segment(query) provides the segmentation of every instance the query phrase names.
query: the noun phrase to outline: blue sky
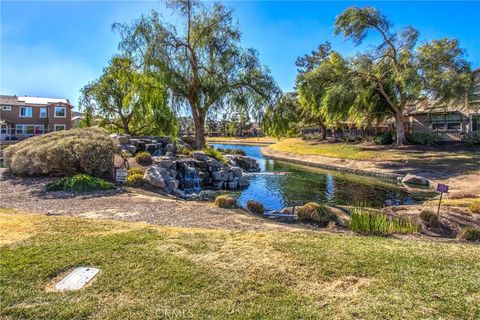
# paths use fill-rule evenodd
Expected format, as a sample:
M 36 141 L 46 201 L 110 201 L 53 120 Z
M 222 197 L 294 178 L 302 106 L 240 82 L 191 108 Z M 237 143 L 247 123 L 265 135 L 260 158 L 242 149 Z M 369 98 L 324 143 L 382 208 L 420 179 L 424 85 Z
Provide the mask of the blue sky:
M 0 94 L 10 94 L 55 97 L 66 97 L 77 106 L 80 88 L 99 76 L 113 54 L 117 52 L 118 36 L 110 29 L 113 22 L 129 22 L 152 9 L 165 13 L 164 5 L 157 1 L 140 2 L 126 1 L 73 1 L 25 2 L 0 0 L 1 27 L 0 32 Z M 469 59 L 474 67 L 480 67 L 480 2 L 360 2 L 338 1 L 334 2 L 240 1 L 229 1 L 224 3 L 235 10 L 242 35 L 242 46 L 255 48 L 259 52 L 261 61 L 271 69 L 272 74 L 282 89 L 287 91 L 293 88 L 296 71 L 294 63 L 297 57 L 309 52 L 325 41 L 330 41 L 334 49 L 345 55 L 351 55 L 376 41 L 372 38 L 359 48 L 339 36 L 333 36 L 333 24 L 336 16 L 349 6 L 355 4 L 359 6 L 373 5 L 387 15 L 397 28 L 411 25 L 419 29 L 421 41 L 445 37 L 457 37 L 460 41 L 460 45 L 467 50 Z

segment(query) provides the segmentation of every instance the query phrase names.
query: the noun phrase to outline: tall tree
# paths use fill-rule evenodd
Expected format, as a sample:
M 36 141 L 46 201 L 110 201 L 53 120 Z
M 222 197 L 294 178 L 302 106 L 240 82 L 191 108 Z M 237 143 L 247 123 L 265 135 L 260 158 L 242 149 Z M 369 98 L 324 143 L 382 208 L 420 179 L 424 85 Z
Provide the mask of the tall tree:
M 352 111 L 357 112 L 385 112 L 395 118 L 397 138 L 396 144 L 401 146 L 405 141 L 404 121 L 403 113 L 407 105 L 415 103 L 423 99 L 430 99 L 438 105 L 455 102 L 464 103 L 467 91 L 471 84 L 470 66 L 464 58 L 464 51 L 460 49 L 456 39 L 446 39 L 436 40 L 417 47 L 418 31 L 411 27 L 398 31 L 394 30 L 389 20 L 373 7 L 358 8 L 354 6 L 347 9 L 337 17 L 335 24 L 335 34 L 341 34 L 359 44 L 366 38 L 369 32 L 376 32 L 381 40 L 378 46 L 370 51 L 353 57 L 350 62 L 349 79 L 355 88 L 356 98 L 352 105 Z M 365 97 L 372 100 L 365 102 Z
M 267 108 L 262 124 L 265 133 L 274 137 L 279 138 L 282 136 L 291 136 L 299 133 L 300 127 L 300 123 L 304 122 L 306 115 L 300 103 L 296 92 L 288 92 L 283 94 L 280 100 L 274 105 L 268 108 Z
M 134 57 L 137 64 L 147 66 L 151 71 L 162 73 L 174 101 L 179 104 L 189 106 L 195 125 L 196 148 L 205 146 L 205 119 L 208 111 L 213 109 L 217 110 L 227 107 L 251 109 L 260 109 L 273 102 L 279 91 L 267 68 L 261 65 L 256 52 L 252 49 L 244 49 L 240 47 L 240 32 L 234 23 L 232 11 L 217 3 L 212 6 L 193 0 L 178 0 L 167 2 L 168 7 L 177 15 L 180 25 L 178 29 L 161 19 L 156 11 L 142 17 L 131 25 L 115 23 L 114 29 L 119 31 L 122 38 L 120 47 Z
M 121 132 L 134 135 L 158 135 L 162 134 L 175 135 L 177 128 L 174 114 L 167 104 L 167 92 L 165 87 L 154 73 L 136 69 L 129 57 L 119 56 L 113 58 L 101 77 L 83 88 L 80 103 L 81 108 L 88 112 L 93 113 L 101 117 L 100 124 L 111 129 L 116 132 Z

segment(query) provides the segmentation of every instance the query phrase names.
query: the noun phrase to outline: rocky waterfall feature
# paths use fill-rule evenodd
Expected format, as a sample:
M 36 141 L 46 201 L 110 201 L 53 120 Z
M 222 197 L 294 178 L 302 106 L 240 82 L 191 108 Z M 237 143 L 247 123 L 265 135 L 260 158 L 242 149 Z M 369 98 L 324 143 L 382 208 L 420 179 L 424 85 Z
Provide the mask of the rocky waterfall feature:
M 169 138 L 161 137 L 150 137 L 132 138 L 128 135 L 113 134 L 112 138 L 116 139 L 121 150 L 125 151 L 133 155 L 141 151 L 146 151 L 152 154 L 153 164 L 146 169 L 144 180 L 153 186 L 160 188 L 165 192 L 173 195 L 186 198 L 189 194 L 196 193 L 204 189 L 217 190 L 225 189 L 235 190 L 247 187 L 249 183 L 242 173 L 246 172 L 259 172 L 259 166 L 257 161 L 249 157 L 240 155 L 225 155 L 225 163 L 216 160 L 202 151 L 193 151 L 190 156 L 178 154 L 177 145 L 181 147 L 190 147 L 186 143 L 179 139 L 175 145 Z

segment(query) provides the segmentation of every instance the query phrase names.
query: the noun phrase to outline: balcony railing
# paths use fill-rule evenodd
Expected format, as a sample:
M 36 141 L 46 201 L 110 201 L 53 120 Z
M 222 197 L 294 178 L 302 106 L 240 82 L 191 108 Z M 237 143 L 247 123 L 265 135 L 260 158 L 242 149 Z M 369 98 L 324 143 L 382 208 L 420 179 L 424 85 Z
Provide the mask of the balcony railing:
M 50 131 L 46 129 L 36 128 L 32 131 L 33 130 L 22 130 L 24 131 L 17 130 L 13 128 L 1 128 L 0 133 L 0 141 L 19 141 L 31 137 L 44 134 L 49 132 Z

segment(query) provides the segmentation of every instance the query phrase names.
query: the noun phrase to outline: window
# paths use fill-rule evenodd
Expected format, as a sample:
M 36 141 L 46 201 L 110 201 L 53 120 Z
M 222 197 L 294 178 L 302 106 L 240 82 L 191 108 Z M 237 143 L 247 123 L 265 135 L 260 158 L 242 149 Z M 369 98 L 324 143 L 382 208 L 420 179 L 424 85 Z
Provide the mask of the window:
M 21 107 L 20 110 L 19 116 L 22 117 L 32 117 L 32 108 L 30 107 Z
M 458 114 L 442 114 L 438 115 L 432 115 L 432 130 L 437 131 L 443 131 L 447 130 L 456 131 L 461 130 L 461 116 Z
M 21 125 L 16 125 L 16 134 L 23 134 L 23 126 Z
M 54 111 L 54 116 L 57 118 L 65 118 L 66 116 L 66 108 L 64 107 L 55 107 L 54 109 L 55 113 Z
M 47 112 L 47 108 L 41 107 L 40 110 L 40 118 L 47 118 L 48 114 Z
M 54 131 L 57 131 L 66 130 L 66 125 L 54 125 Z
M 12 109 L 12 107 L 7 105 L 5 105 L 1 107 L 2 111 L 11 111 Z

